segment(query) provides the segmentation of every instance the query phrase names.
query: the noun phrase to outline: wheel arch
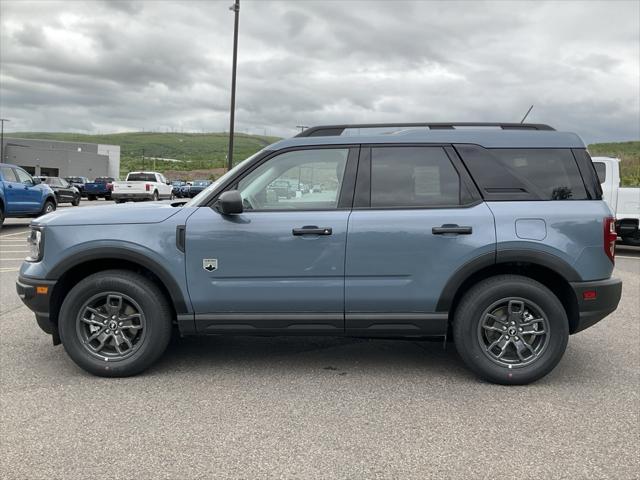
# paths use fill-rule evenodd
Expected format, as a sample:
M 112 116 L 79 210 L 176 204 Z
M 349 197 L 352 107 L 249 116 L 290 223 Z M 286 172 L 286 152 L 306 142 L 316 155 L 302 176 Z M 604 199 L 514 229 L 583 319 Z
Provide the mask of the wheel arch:
M 136 272 L 150 279 L 158 286 L 169 301 L 173 309 L 174 317 L 181 314 L 189 313 L 187 303 L 177 282 L 165 268 L 157 262 L 137 252 L 116 248 L 107 248 L 103 247 L 98 250 L 93 250 L 76 254 L 70 259 L 66 259 L 57 263 L 50 271 L 46 278 L 57 280 L 50 299 L 50 319 L 53 323 L 57 323 L 60 308 L 68 292 L 79 282 L 87 276 L 101 271 L 118 269 Z
M 496 275 L 507 274 L 515 274 L 530 278 L 539 282 L 551 290 L 558 298 L 564 306 L 569 322 L 569 331 L 574 334 L 579 322 L 579 311 L 578 302 L 570 282 L 581 281 L 579 274 L 568 263 L 556 256 L 542 252 L 524 251 L 511 250 L 504 253 L 499 252 L 495 259 L 493 254 L 488 254 L 477 258 L 456 271 L 444 288 L 436 307 L 436 312 L 449 312 L 449 321 L 453 319 L 456 309 L 462 297 L 472 286 L 485 279 Z

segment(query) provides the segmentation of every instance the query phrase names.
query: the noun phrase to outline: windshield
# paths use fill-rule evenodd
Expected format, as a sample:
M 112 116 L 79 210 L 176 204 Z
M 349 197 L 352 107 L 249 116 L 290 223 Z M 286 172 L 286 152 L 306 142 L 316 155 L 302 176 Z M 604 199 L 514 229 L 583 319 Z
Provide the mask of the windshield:
M 111 177 L 97 177 L 96 179 L 95 177 L 94 183 L 109 183 L 114 181 L 115 180 Z
M 212 182 L 208 181 L 198 181 L 198 180 L 193 182 L 193 186 L 207 186 Z
M 84 183 L 84 180 L 80 177 L 66 177 L 66 179 L 68 182 L 77 183 Z
M 233 176 L 240 170 L 243 168 L 255 158 L 262 154 L 265 149 L 264 149 L 257 152 L 253 155 L 242 161 L 203 190 L 184 205 L 185 207 L 196 206 L 200 203 L 202 199 L 207 197 L 210 192 L 214 190 L 218 186 L 223 183 L 229 178 Z

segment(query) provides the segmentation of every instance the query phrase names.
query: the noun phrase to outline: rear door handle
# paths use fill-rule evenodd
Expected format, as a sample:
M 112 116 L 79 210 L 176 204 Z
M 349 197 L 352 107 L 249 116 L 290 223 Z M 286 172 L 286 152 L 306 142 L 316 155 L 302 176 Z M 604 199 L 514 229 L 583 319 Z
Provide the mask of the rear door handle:
M 305 226 L 301 228 L 294 228 L 291 233 L 295 236 L 308 235 L 332 235 L 332 227 L 326 227 L 320 228 L 316 226 Z
M 456 224 L 445 224 L 440 227 L 432 227 L 432 234 L 436 235 L 449 234 L 472 234 L 472 226 L 460 226 Z

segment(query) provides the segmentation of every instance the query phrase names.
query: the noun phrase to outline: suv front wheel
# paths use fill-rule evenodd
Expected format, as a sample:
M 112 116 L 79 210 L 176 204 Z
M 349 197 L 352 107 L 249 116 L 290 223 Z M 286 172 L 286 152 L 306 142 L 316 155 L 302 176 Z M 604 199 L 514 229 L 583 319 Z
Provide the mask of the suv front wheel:
M 569 332 L 567 315 L 561 302 L 548 288 L 536 281 L 526 277 L 514 275 L 501 275 L 484 280 L 472 287 L 462 299 L 455 313 L 453 331 L 456 348 L 467 366 L 479 376 L 491 382 L 502 384 L 528 384 L 545 376 L 558 364 L 566 348 Z
M 91 275 L 71 289 L 61 307 L 59 318 L 60 337 L 66 351 L 77 365 L 95 375 L 110 377 L 123 377 L 140 373 L 156 361 L 166 349 L 171 336 L 172 322 L 171 310 L 164 295 L 152 281 L 134 272 L 119 270 L 110 270 Z

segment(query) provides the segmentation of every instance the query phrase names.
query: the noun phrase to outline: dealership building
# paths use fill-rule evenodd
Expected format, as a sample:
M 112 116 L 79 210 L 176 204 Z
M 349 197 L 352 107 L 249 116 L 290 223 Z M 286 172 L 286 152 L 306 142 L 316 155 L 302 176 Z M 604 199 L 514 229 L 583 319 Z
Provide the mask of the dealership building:
M 120 146 L 99 144 L 4 137 L 3 148 L 3 162 L 18 165 L 33 175 L 68 177 L 73 176 L 83 176 L 92 179 L 102 176 L 118 177 L 120 168 Z

